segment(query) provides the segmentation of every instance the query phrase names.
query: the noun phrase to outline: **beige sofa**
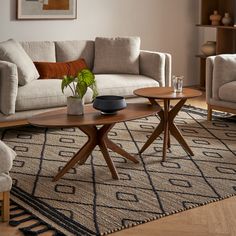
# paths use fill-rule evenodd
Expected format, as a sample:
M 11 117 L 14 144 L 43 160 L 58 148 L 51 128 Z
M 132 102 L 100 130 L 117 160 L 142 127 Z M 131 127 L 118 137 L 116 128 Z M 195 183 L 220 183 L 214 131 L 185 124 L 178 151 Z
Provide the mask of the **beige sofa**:
M 32 81 L 23 86 L 18 86 L 17 71 L 17 67 L 12 63 L 0 60 L 0 123 L 18 120 L 22 120 L 37 113 L 46 111 L 54 108 L 61 107 L 66 105 L 66 96 L 61 91 L 61 80 L 53 79 L 42 80 L 38 79 Z M 162 86 L 169 86 L 171 74 L 171 56 L 166 53 L 153 52 L 140 50 L 138 60 L 139 70 L 139 74 L 104 73 L 100 72 L 95 74 L 99 95 L 105 95 L 109 94 L 125 96 L 127 98 L 133 97 L 133 90 L 143 87 Z M 72 61 L 81 58 L 85 58 L 89 68 L 93 70 L 95 54 L 96 50 L 94 41 L 86 40 L 88 41 L 62 41 L 22 42 L 21 45 L 25 51 L 33 61 L 54 62 L 59 62 Z M 91 96 L 88 92 L 85 97 L 85 103 L 91 103 Z M 6 101 L 10 104 L 11 109 L 7 106 Z M 14 98 L 13 94 L 17 95 Z
M 212 110 L 217 110 L 231 113 L 236 114 L 236 54 L 221 54 L 223 55 L 214 56 L 207 58 L 206 65 L 206 98 L 208 106 L 208 120 L 212 120 Z

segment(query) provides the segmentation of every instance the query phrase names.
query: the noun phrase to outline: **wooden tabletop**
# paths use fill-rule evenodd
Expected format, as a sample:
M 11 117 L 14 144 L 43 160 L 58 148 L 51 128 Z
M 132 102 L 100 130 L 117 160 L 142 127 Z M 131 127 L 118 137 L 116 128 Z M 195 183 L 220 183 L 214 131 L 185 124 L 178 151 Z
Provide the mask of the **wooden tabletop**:
M 202 92 L 198 90 L 187 88 L 183 88 L 183 89 L 182 93 L 174 93 L 173 88 L 171 87 L 146 87 L 148 88 L 143 88 L 135 90 L 134 93 L 136 95 L 141 97 L 157 99 L 173 99 L 192 98 L 197 97 L 202 95 Z
M 92 105 L 86 105 L 84 115 L 78 116 L 67 115 L 66 107 L 64 108 L 52 111 L 39 114 L 32 117 L 28 119 L 29 124 L 36 126 L 45 127 L 75 127 L 87 125 L 100 125 L 116 123 L 146 117 L 157 113 L 159 108 L 155 106 L 148 104 L 142 104 L 136 103 L 138 104 L 128 104 L 124 110 L 118 111 L 118 113 L 114 115 L 103 115 L 98 111 L 93 108 Z

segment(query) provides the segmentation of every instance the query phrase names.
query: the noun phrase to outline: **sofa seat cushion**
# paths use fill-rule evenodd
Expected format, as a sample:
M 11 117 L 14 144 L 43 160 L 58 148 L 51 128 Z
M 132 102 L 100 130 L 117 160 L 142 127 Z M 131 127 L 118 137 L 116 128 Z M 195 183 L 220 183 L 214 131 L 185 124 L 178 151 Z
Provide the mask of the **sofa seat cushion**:
M 19 86 L 16 102 L 16 111 L 22 111 L 40 109 L 58 107 L 67 105 L 66 104 L 66 98 L 67 96 L 71 96 L 71 92 L 69 88 L 65 89 L 65 94 L 62 93 L 61 88 L 61 80 L 57 79 L 48 79 L 46 80 L 36 80 L 24 86 L 20 87 Z M 84 99 L 85 103 L 91 102 L 92 98 L 92 94 L 90 90 L 88 90 L 86 94 Z
M 232 81 L 232 82 L 227 83 L 220 87 L 219 90 L 219 96 L 221 100 L 232 102 L 236 102 L 236 81 Z
M 132 97 L 134 96 L 133 91 L 136 89 L 144 87 L 149 87 L 158 86 L 159 88 L 159 83 L 155 80 L 149 77 L 141 75 L 120 74 L 97 74 L 99 75 L 95 75 L 96 82 L 99 95 L 118 95 L 128 97 Z

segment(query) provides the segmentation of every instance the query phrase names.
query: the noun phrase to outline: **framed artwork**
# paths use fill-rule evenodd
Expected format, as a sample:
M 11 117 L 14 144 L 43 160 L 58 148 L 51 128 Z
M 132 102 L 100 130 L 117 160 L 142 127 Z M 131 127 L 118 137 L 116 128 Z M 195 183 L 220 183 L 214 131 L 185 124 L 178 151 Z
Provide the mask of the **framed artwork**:
M 76 19 L 77 17 L 77 0 L 17 0 L 17 19 L 21 20 L 34 19 Z

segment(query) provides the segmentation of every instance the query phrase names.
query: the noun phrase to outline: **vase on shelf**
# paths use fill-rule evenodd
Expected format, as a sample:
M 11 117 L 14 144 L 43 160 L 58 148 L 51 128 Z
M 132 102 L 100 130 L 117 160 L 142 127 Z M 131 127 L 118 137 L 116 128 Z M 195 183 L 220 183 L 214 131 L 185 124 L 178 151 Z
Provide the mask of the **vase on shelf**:
M 215 26 L 219 26 L 220 25 L 220 21 L 222 17 L 220 16 L 222 15 L 219 15 L 217 10 L 214 10 L 213 14 L 211 16 L 210 14 L 211 25 Z
M 216 55 L 216 42 L 214 41 L 208 41 L 202 45 L 201 48 L 202 53 L 206 56 L 211 56 Z
M 222 22 L 224 26 L 229 26 L 230 25 L 232 20 L 229 14 L 230 13 L 225 13 L 224 17 L 222 18 Z

